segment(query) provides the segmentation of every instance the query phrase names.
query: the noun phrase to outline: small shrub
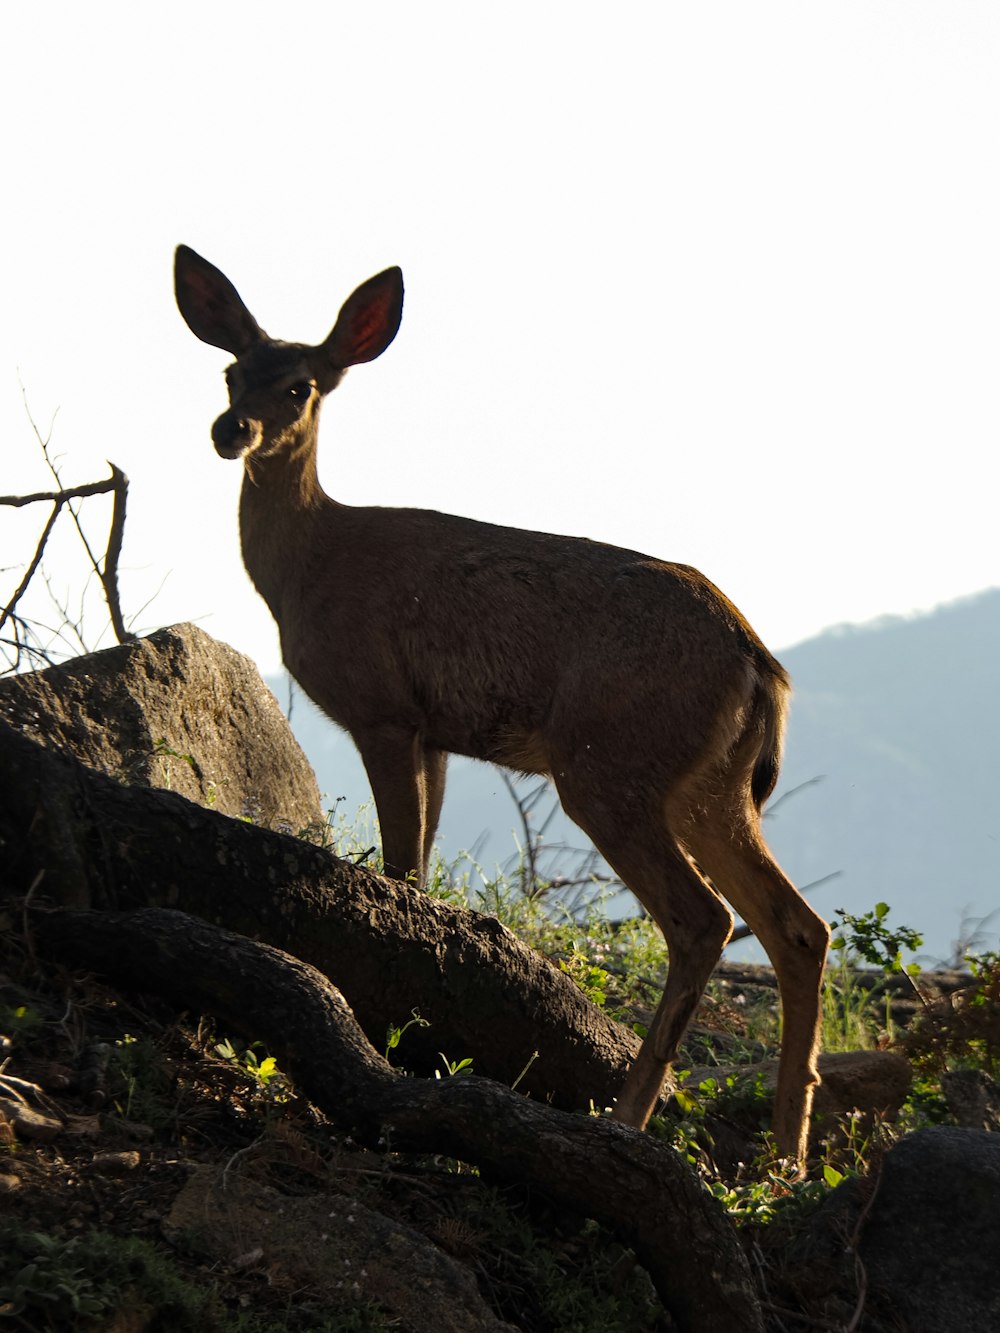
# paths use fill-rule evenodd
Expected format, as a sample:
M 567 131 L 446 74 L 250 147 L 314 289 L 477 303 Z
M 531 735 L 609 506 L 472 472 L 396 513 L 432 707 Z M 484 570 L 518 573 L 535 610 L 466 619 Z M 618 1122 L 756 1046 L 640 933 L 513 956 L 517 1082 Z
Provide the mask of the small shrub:
M 831 953 L 838 959 L 828 965 L 823 992 L 824 1048 L 830 1052 L 873 1048 L 877 1045 L 880 1033 L 872 1003 L 871 990 L 859 980 L 858 971 L 862 963 L 877 967 L 886 975 L 900 973 L 911 978 L 920 971 L 916 965 L 903 963 L 903 949 L 918 949 L 923 941 L 917 932 L 906 926 L 890 927 L 886 922 L 891 908 L 881 901 L 870 911 L 858 917 L 838 908 L 834 925 L 836 933 L 831 942 Z M 893 1031 L 890 1007 L 891 998 L 887 992 L 882 1017 L 885 1030 L 891 1037 Z
M 967 958 L 975 978 L 968 988 L 928 1007 L 899 1042 L 900 1047 L 924 1075 L 938 1075 L 946 1069 L 958 1067 L 983 1069 L 992 1079 L 1000 1078 L 1000 958 L 995 953 Z

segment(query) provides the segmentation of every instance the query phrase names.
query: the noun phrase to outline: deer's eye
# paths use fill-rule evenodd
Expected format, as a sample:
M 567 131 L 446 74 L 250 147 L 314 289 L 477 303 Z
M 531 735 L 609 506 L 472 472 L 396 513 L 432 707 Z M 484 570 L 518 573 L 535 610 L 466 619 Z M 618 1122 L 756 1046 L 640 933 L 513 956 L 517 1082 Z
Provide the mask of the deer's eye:
M 308 398 L 312 391 L 312 384 L 307 381 L 301 381 L 293 384 L 287 390 L 289 396 L 294 399 L 300 400 Z

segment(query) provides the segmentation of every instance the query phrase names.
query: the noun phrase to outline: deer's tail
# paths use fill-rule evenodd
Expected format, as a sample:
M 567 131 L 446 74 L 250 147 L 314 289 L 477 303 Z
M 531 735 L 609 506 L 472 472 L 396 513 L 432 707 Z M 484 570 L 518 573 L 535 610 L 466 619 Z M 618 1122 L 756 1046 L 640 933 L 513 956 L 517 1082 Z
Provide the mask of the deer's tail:
M 758 663 L 758 679 L 751 711 L 750 725 L 760 737 L 760 747 L 751 778 L 751 795 L 759 812 L 773 790 L 777 780 L 783 751 L 785 728 L 791 690 L 791 683 L 786 671 L 769 655 L 766 661 Z

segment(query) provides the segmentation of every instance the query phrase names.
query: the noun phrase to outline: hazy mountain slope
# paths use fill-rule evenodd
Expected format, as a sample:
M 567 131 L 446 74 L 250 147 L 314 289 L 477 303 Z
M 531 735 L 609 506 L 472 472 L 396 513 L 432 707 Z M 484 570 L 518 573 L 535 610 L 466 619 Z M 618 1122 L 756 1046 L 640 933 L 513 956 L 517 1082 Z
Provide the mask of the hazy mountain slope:
M 980 917 L 1000 907 L 1000 779 L 995 758 L 1000 750 L 1000 591 L 995 590 L 911 619 L 888 618 L 863 627 L 833 630 L 781 654 L 797 685 L 781 791 L 820 775 L 823 781 L 791 797 L 768 824 L 769 836 L 780 858 L 800 884 L 837 869 L 842 877 L 817 891 L 816 900 L 822 911 L 888 900 L 898 918 L 924 931 L 930 953 L 945 955 L 960 932 L 963 913 Z M 994 945 L 1000 928 L 1000 915 L 991 930 Z
M 809 893 L 819 910 L 828 915 L 839 906 L 860 913 L 881 899 L 893 905 L 893 918 L 924 931 L 928 955 L 947 956 L 965 915 L 982 916 L 1000 907 L 1000 708 L 1000 590 L 993 590 L 912 619 L 888 618 L 865 626 L 838 628 L 780 654 L 794 678 L 796 690 L 782 779 L 767 822 L 768 837 L 787 872 L 802 886 L 838 871 L 838 877 Z M 490 868 L 514 849 L 515 811 L 498 775 L 490 767 L 455 758 L 451 765 L 440 840 L 449 857 L 488 835 L 479 859 Z M 371 798 L 366 777 L 350 741 L 296 693 L 291 722 L 317 771 L 320 788 L 332 799 L 342 795 L 349 814 Z M 584 838 L 567 820 L 550 828 L 548 841 L 584 846 Z M 287 685 L 271 681 L 284 707 L 288 703 Z M 1000 914 L 985 945 L 996 945 Z

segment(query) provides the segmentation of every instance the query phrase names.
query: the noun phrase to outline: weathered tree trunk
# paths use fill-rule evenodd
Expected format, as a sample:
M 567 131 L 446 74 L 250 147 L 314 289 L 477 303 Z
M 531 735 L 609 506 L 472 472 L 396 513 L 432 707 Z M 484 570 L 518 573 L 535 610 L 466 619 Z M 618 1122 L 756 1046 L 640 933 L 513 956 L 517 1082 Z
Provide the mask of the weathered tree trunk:
M 260 1039 L 330 1118 L 371 1144 L 386 1136 L 397 1149 L 446 1153 L 477 1164 L 495 1179 L 532 1182 L 559 1202 L 607 1224 L 635 1250 L 681 1329 L 696 1333 L 753 1333 L 763 1327 L 746 1259 L 722 1208 L 703 1188 L 678 1154 L 647 1136 L 604 1119 L 569 1114 L 532 1102 L 493 1082 L 475 1076 L 425 1080 L 401 1077 L 370 1047 L 342 996 L 320 972 L 283 952 L 198 921 L 183 913 L 150 909 L 124 915 L 60 910 L 35 917 L 36 942 L 42 953 L 95 970 L 128 987 L 162 994 L 175 1003 L 214 1013 L 249 1038 Z
M 63 755 L 48 751 L 0 721 L 0 893 L 23 894 L 43 871 L 37 894 L 53 904 L 109 910 L 170 906 L 283 949 L 319 969 L 341 989 L 369 1040 L 381 1050 L 389 1023 L 403 1024 L 415 1007 L 432 1026 L 408 1030 L 403 1053 L 408 1070 L 432 1073 L 442 1050 L 451 1060 L 472 1057 L 478 1073 L 510 1085 L 539 1051 L 518 1089 L 570 1109 L 610 1106 L 639 1040 L 588 1002 L 570 981 L 492 918 L 434 900 L 423 892 L 346 863 L 321 848 L 207 810 L 170 793 L 120 785 Z

